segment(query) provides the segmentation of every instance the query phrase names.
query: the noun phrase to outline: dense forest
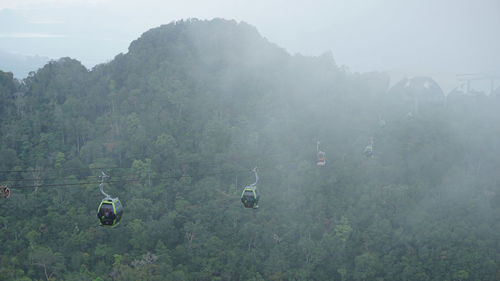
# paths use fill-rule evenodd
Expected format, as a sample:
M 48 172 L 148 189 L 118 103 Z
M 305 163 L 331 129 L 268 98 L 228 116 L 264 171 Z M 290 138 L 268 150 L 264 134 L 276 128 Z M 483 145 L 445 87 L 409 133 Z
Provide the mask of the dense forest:
M 383 73 L 352 73 L 336 64 L 331 53 L 315 57 L 292 55 L 266 40 L 251 25 L 219 19 L 204 21 L 194 20 L 178 21 L 149 30 L 130 44 L 128 52 L 90 70 L 71 57 L 52 61 L 20 82 L 7 72 L 0 73 L 0 184 L 11 188 L 10 198 L 0 198 L 0 280 L 361 280 L 500 280 L 500 131 L 500 94 L 471 96 L 456 90 L 446 96 L 430 77 L 407 78 L 389 88 L 389 77 Z M 103 196 L 99 190 L 101 171 L 109 175 L 103 189 L 121 200 L 124 210 L 122 221 L 114 228 L 100 226 L 96 214 Z M 259 209 L 245 209 L 240 202 L 242 189 L 255 181 L 252 169 L 258 167 Z M 317 166 L 317 140 L 326 155 L 326 166 Z M 372 155 L 362 154 L 368 145 L 374 150 Z

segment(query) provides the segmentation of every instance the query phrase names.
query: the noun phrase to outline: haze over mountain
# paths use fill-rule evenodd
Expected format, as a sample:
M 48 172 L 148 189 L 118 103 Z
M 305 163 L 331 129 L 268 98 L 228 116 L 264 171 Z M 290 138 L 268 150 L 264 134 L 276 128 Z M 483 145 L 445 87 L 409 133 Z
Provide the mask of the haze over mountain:
M 347 66 L 354 72 L 384 71 L 391 74 L 392 83 L 397 83 L 402 76 L 432 76 L 449 92 L 456 84 L 455 75 L 465 73 L 500 73 L 500 39 L 496 36 L 500 22 L 500 2 L 496 0 L 470 1 L 393 0 L 351 1 L 283 1 L 275 0 L 237 1 L 216 0 L 211 2 L 191 0 L 161 2 L 153 0 L 136 1 L 100 0 L 5 0 L 0 2 L 0 44 L 6 51 L 58 58 L 68 56 L 77 59 L 89 68 L 112 59 L 116 54 L 126 51 L 129 44 L 145 30 L 183 18 L 193 18 L 208 19 L 220 17 L 251 23 L 267 38 L 294 54 L 317 56 L 330 51 L 338 64 Z

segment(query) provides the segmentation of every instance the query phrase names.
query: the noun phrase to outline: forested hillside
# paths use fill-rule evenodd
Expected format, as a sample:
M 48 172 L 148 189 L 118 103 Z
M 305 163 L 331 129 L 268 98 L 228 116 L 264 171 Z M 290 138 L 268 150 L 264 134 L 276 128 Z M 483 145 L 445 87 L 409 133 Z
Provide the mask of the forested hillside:
M 476 98 L 457 92 L 445 99 L 438 85 L 428 78 L 405 79 L 388 90 L 389 78 L 383 73 L 351 73 L 336 64 L 331 53 L 316 57 L 292 55 L 260 36 L 254 26 L 218 19 L 207 21 L 180 21 L 149 30 L 130 44 L 129 51 L 89 70 L 77 61 L 67 57 L 49 63 L 20 82 L 9 73 L 0 72 L 0 184 L 9 186 L 12 196 L 0 199 L 0 280 L 397 280 L 500 280 L 500 145 L 500 99 L 495 96 Z M 109 175 L 104 191 L 120 199 L 125 209 L 121 222 L 114 228 L 101 227 L 95 213 L 103 197 L 99 190 L 101 171 Z M 244 209 L 239 198 L 244 187 L 255 181 L 252 169 L 258 167 L 259 209 Z M 316 166 L 317 140 L 326 155 L 326 166 Z M 372 142 L 373 157 L 362 153 Z

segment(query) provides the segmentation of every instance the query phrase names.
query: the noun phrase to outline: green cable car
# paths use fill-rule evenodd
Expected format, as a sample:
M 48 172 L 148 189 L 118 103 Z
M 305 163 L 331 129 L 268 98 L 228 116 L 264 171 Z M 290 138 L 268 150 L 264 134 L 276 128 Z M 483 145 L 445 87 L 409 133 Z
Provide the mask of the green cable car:
M 255 174 L 256 182 L 248 186 L 245 187 L 242 193 L 241 198 L 241 203 L 242 201 L 244 207 L 246 208 L 250 208 L 257 209 L 258 207 L 259 196 L 257 192 L 257 188 L 256 185 L 258 181 L 257 168 L 254 168 L 253 171 Z
M 121 203 L 118 198 L 113 198 L 109 195 L 105 193 L 103 189 L 104 183 L 104 179 L 108 176 L 102 172 L 102 180 L 100 186 L 100 191 L 105 197 L 101 202 L 98 208 L 97 216 L 100 222 L 101 226 L 105 226 L 114 227 L 120 220 L 122 216 L 123 212 L 123 207 Z
M 115 226 L 120 220 L 123 213 L 123 208 L 121 203 L 118 198 L 106 198 L 102 200 L 99 206 L 97 216 L 102 226 Z
M 257 209 L 258 207 L 259 195 L 257 194 L 257 190 L 253 187 L 245 187 L 243 191 L 241 197 L 241 201 L 243 204 L 245 208 L 252 208 Z
M 370 144 L 366 146 L 363 152 L 363 155 L 368 158 L 372 158 L 373 156 L 373 138 L 371 138 L 370 143 Z

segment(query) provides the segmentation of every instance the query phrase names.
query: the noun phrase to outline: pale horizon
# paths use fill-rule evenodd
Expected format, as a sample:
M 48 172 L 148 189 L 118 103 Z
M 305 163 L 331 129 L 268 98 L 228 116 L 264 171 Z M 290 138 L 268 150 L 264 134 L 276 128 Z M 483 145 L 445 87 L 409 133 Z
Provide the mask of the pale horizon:
M 220 18 L 245 22 L 257 28 L 261 35 L 294 55 L 298 53 L 309 56 L 317 56 L 330 51 L 339 66 L 345 66 L 352 72 L 382 71 L 392 73 L 449 77 L 440 81 L 448 91 L 451 77 L 463 73 L 500 73 L 500 38 L 496 35 L 500 26 L 500 1 L 491 0 L 475 1 L 398 1 L 394 0 L 350 1 L 236 1 L 220 0 L 208 2 L 204 1 L 140 1 L 94 0 L 90 1 L 76 0 L 1 0 L 0 5 L 0 50 L 5 52 L 43 56 L 55 59 L 68 56 L 79 60 L 88 68 L 112 60 L 117 54 L 126 52 L 130 43 L 151 28 L 174 21 L 191 18 L 205 19 Z

